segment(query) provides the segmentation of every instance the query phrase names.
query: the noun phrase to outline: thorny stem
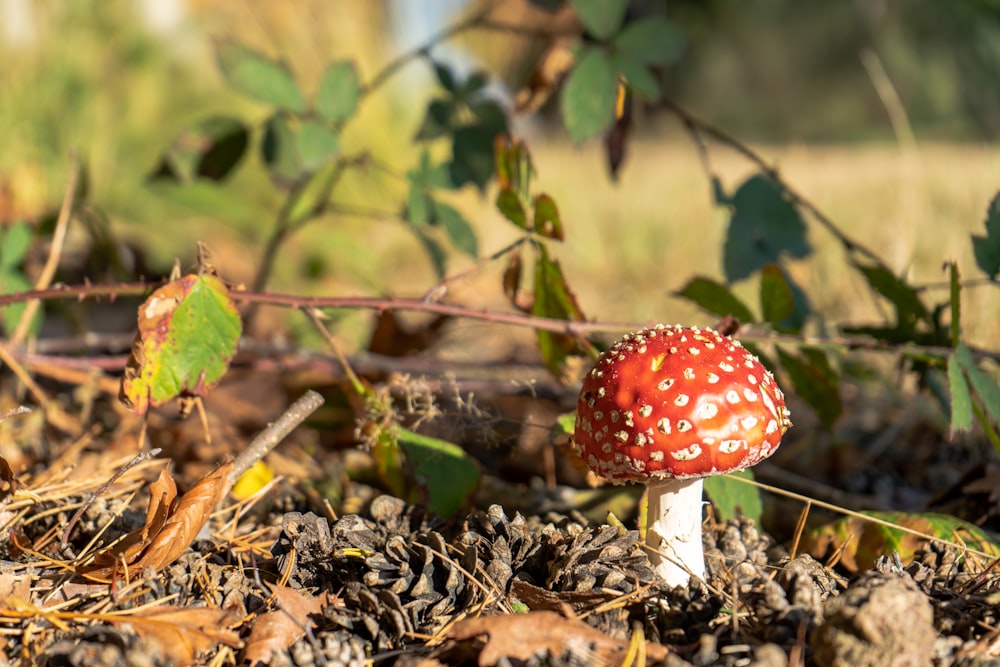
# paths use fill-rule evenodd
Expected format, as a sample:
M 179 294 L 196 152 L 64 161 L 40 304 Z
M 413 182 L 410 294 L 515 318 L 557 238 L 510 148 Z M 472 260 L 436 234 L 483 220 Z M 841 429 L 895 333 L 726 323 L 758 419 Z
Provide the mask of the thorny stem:
M 228 293 L 236 301 L 291 308 L 326 308 L 365 309 L 377 311 L 407 311 L 431 313 L 553 332 L 576 337 L 581 337 L 597 333 L 617 333 L 639 329 L 650 324 L 641 322 L 570 321 L 515 312 L 498 311 L 412 298 L 351 296 L 322 297 L 275 293 L 243 291 L 234 289 Z M 795 346 L 807 346 L 835 350 L 860 350 L 918 356 L 945 358 L 954 350 L 950 347 L 922 345 L 913 343 L 895 344 L 865 336 L 835 336 L 827 338 L 770 333 L 754 333 L 752 325 L 740 329 L 740 339 L 758 342 L 772 342 Z M 0 307 L 32 299 L 49 300 L 82 299 L 99 297 L 142 296 L 156 287 L 153 283 L 140 282 L 109 285 L 87 285 L 65 286 L 0 295 Z M 970 347 L 974 358 L 1000 360 L 1000 352 Z
M 323 397 L 317 392 L 308 390 L 274 422 L 269 425 L 254 438 L 251 442 L 236 458 L 228 478 L 229 485 L 234 484 L 241 476 L 262 459 L 293 430 L 319 408 L 324 402 Z

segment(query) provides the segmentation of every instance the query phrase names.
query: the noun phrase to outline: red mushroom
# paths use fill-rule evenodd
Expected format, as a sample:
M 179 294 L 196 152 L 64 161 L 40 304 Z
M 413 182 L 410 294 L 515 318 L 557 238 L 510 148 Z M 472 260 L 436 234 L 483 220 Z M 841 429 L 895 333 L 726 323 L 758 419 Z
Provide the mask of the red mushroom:
M 593 472 L 614 483 L 641 482 L 648 484 L 647 542 L 656 571 L 672 586 L 687 585 L 691 575 L 703 578 L 705 569 L 702 541 L 702 478 L 742 470 L 772 455 L 791 424 L 783 395 L 770 372 L 738 342 L 711 329 L 660 325 L 624 337 L 605 352 L 584 380 L 578 404 L 574 446 Z

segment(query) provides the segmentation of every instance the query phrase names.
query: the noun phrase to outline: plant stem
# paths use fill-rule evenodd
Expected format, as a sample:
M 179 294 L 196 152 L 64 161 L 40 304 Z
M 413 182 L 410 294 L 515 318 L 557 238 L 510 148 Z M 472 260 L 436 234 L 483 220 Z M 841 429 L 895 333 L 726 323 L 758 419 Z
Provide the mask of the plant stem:
M 703 579 L 705 575 L 704 550 L 702 540 L 703 503 L 702 498 L 703 478 L 680 480 L 669 478 L 649 483 L 646 539 L 650 561 L 664 581 L 671 586 L 686 586 L 692 576 Z

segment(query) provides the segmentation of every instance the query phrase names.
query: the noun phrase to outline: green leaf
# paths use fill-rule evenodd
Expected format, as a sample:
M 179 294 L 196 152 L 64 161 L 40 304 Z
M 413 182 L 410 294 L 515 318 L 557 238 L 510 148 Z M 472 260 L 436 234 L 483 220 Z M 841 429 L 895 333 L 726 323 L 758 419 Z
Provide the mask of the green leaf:
M 239 44 L 228 42 L 220 45 L 218 49 L 218 60 L 223 76 L 233 88 L 255 99 L 294 113 L 303 113 L 308 109 L 308 105 L 291 73 L 285 65 L 271 60 L 259 53 Z
M 34 287 L 23 274 L 9 268 L 0 271 L 0 294 L 10 294 L 30 290 Z M 21 302 L 0 308 L 4 329 L 8 334 L 14 331 L 23 314 L 27 303 Z M 28 330 L 33 334 L 39 332 L 42 322 L 42 310 L 38 309 Z
M 449 170 L 449 165 L 445 164 L 432 164 L 430 160 L 430 156 L 427 150 L 422 150 L 417 168 L 407 171 L 407 178 L 415 185 L 423 189 L 442 188 L 446 188 L 451 186 Z
M 721 181 L 717 175 L 712 174 L 710 179 L 711 183 L 712 201 L 717 205 L 731 205 L 732 201 L 726 192 L 724 187 Z
M 448 93 L 455 94 L 458 88 L 456 80 L 451 68 L 446 64 L 436 61 L 431 61 L 432 66 L 439 83 Z
M 570 0 L 584 26 L 590 34 L 600 40 L 606 40 L 616 34 L 623 23 L 628 6 L 627 0 Z
M 754 322 L 755 318 L 750 310 L 738 297 L 733 294 L 728 286 L 705 277 L 696 276 L 674 294 L 690 301 L 709 313 L 722 317 L 731 316 L 741 322 Z
M 263 139 L 261 145 L 261 153 L 262 159 L 270 174 L 273 181 L 284 186 L 290 186 L 300 180 L 306 173 L 300 156 L 297 137 L 291 126 L 283 114 L 279 113 L 271 116 L 265 123 Z
M 761 274 L 760 293 L 761 310 L 763 320 L 778 326 L 794 312 L 794 300 L 791 287 L 780 267 L 776 264 L 770 264 L 762 268 Z
M 723 265 L 727 280 L 733 282 L 746 278 L 768 264 L 776 262 L 784 255 L 800 259 L 809 255 L 811 248 L 806 238 L 806 227 L 797 209 L 786 200 L 780 188 L 770 179 L 762 175 L 755 175 L 743 183 L 731 199 L 732 213 L 724 247 Z
M 960 343 L 953 353 L 958 363 L 961 367 L 984 407 L 994 423 L 1000 424 L 1000 389 L 994 379 L 979 368 L 976 363 L 970 349 L 964 343 Z
M 561 106 L 563 122 L 572 140 L 578 143 L 602 134 L 610 127 L 614 119 L 614 114 L 617 80 L 616 71 L 607 57 L 601 51 L 592 48 L 587 50 L 571 71 L 561 93 Z
M 488 75 L 482 71 L 475 71 L 462 83 L 457 92 L 457 97 L 464 99 L 468 99 L 476 95 L 485 87 L 488 82 Z
M 205 396 L 226 372 L 237 345 L 242 329 L 240 315 L 225 285 L 215 276 L 204 274 L 184 276 L 156 290 L 138 310 L 138 337 L 121 385 L 120 399 L 138 414 L 144 414 L 149 408 L 161 405 L 183 394 Z
M 650 72 L 647 66 L 631 58 L 621 54 L 614 54 L 611 58 L 612 67 L 623 77 L 628 88 L 636 93 L 641 97 L 649 101 L 654 101 L 659 99 L 661 91 L 659 82 Z
M 197 179 L 205 179 L 211 181 L 221 181 L 228 177 L 244 156 L 249 145 L 250 132 L 246 125 L 238 119 L 224 116 L 208 117 L 177 135 L 161 157 L 158 165 L 148 177 L 152 181 L 188 182 Z
M 565 238 L 562 222 L 555 202 L 548 194 L 540 194 L 534 200 L 534 231 L 544 237 L 561 241 Z
M 316 99 L 316 109 L 318 113 L 324 120 L 334 123 L 342 123 L 352 117 L 357 109 L 362 89 L 359 77 L 353 62 L 349 61 L 339 61 L 330 64 L 327 68 L 320 83 Z
M 316 121 L 308 120 L 302 123 L 297 136 L 297 150 L 303 170 L 310 173 L 314 172 L 325 166 L 335 158 L 339 151 L 339 139 L 337 133 L 325 125 Z
M 683 34 L 675 24 L 662 17 L 651 17 L 627 24 L 614 40 L 615 46 L 621 51 L 640 63 L 648 65 L 664 65 L 677 61 L 684 50 L 685 42 Z
M 469 183 L 476 185 L 480 190 L 484 190 L 494 173 L 493 142 L 496 136 L 507 130 L 485 125 L 474 125 L 456 130 L 454 134 L 453 147 L 453 157 L 450 169 L 452 185 L 457 188 Z
M 1000 272 L 1000 193 L 998 193 L 989 205 L 985 222 L 986 236 L 973 235 L 972 240 L 975 259 L 978 267 L 988 276 L 995 280 Z
M 422 230 L 416 229 L 417 236 L 424 248 L 427 255 L 430 260 L 436 276 L 439 280 L 445 278 L 446 264 L 446 254 L 440 243 Z
M 531 181 L 535 174 L 529 149 L 523 141 L 513 141 L 507 136 L 503 135 L 496 138 L 494 142 L 494 156 L 495 168 L 498 184 L 501 190 L 511 189 L 524 201 L 530 201 Z
M 918 551 L 926 546 L 926 539 L 905 530 L 866 520 L 862 517 L 853 516 L 844 518 L 814 530 L 809 540 L 815 544 L 827 544 L 827 551 L 835 551 L 842 555 L 841 561 L 851 572 L 872 567 L 878 557 L 897 552 L 904 562 L 914 559 Z M 996 556 L 1000 553 L 1000 544 L 985 531 L 975 525 L 948 515 L 932 513 L 875 512 L 869 511 L 861 513 L 866 516 L 883 521 Z M 814 555 L 822 558 L 824 554 L 814 552 Z M 956 554 L 960 559 L 963 554 Z
M 971 398 L 968 385 L 960 364 L 957 359 L 956 355 L 953 351 L 948 357 L 947 370 L 951 400 L 951 419 L 950 430 L 953 434 L 960 431 L 964 432 L 970 430 L 973 416 Z
M 856 269 L 865 277 L 871 288 L 889 300 L 893 305 L 896 311 L 897 325 L 910 330 L 920 321 L 931 322 L 931 315 L 921 300 L 918 292 L 911 286 L 893 274 L 888 268 L 881 264 L 864 264 L 856 260 L 852 262 Z
M 501 189 L 498 193 L 496 202 L 496 206 L 499 212 L 508 220 L 520 228 L 527 230 L 527 215 L 520 198 L 512 189 Z
M 567 439 L 571 439 L 575 432 L 575 425 L 577 416 L 575 411 L 567 413 L 564 413 L 557 418 L 551 429 L 551 436 L 554 441 L 561 438 Z
M 437 220 L 443 228 L 454 246 L 462 252 L 474 258 L 478 257 L 478 244 L 476 235 L 470 223 L 456 209 L 443 203 L 436 201 L 434 205 Z
M 5 272 L 14 269 L 22 262 L 31 246 L 34 238 L 34 228 L 23 222 L 18 222 L 7 228 L 2 237 L 0 244 L 0 270 Z
M 535 267 L 534 288 L 535 296 L 531 314 L 536 316 L 576 321 L 584 321 L 584 316 L 567 284 L 559 263 L 549 258 L 545 246 L 539 244 Z M 539 330 L 537 336 L 539 347 L 543 362 L 555 377 L 562 377 L 564 363 L 569 355 L 577 353 L 579 349 L 577 341 L 572 337 L 557 333 Z
M 834 423 L 842 411 L 842 403 L 839 395 L 838 380 L 837 376 L 824 352 L 816 349 L 804 348 L 800 350 L 801 356 L 796 356 L 784 350 L 779 346 L 777 352 L 780 364 L 790 378 L 797 395 L 807 402 L 827 429 L 832 429 Z
M 448 517 L 467 509 L 478 486 L 481 474 L 478 464 L 459 446 L 441 439 L 417 433 L 405 428 L 398 428 L 398 441 L 405 455 L 408 468 L 414 482 L 418 501 L 440 517 Z
M 433 202 L 424 190 L 414 183 L 409 189 L 406 207 L 406 218 L 413 225 L 420 226 L 428 224 L 433 221 Z
M 450 100 L 433 100 L 429 103 L 422 122 L 415 136 L 413 141 L 429 141 L 451 134 L 455 125 L 458 112 L 457 104 Z
M 763 512 L 760 490 L 751 485 L 733 478 L 753 480 L 753 473 L 748 469 L 743 471 L 720 475 L 709 476 L 704 479 L 704 491 L 711 501 L 714 510 L 719 521 L 723 522 L 743 516 L 759 523 Z

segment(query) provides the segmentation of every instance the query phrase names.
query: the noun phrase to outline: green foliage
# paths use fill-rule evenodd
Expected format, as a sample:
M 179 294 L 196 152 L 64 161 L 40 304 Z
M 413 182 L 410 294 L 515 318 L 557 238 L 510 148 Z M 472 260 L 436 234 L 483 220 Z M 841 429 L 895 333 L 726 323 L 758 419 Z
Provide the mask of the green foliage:
M 465 81 L 459 81 L 449 67 L 442 63 L 432 61 L 432 65 L 445 95 L 432 99 L 429 103 L 423 120 L 415 136 L 417 142 L 426 142 L 444 138 L 450 138 L 452 159 L 448 165 L 449 177 L 448 187 L 458 188 L 471 183 L 482 191 L 494 176 L 493 143 L 496 137 L 508 133 L 508 122 L 506 113 L 497 102 L 489 98 L 485 90 L 486 77 L 481 73 L 473 73 Z
M 612 63 L 607 55 L 596 49 L 587 49 L 570 74 L 562 90 L 561 105 L 563 122 L 572 141 L 580 142 L 601 134 L 611 126 L 614 116 L 617 76 Z
M 607 39 L 614 35 L 622 25 L 629 3 L 625 0 L 570 0 L 584 26 L 588 32 L 598 39 Z
M 338 61 L 330 64 L 322 78 L 316 99 L 316 111 L 324 120 L 335 124 L 342 123 L 350 119 L 356 111 L 360 100 L 362 90 L 361 85 L 354 63 L 349 61 Z
M 730 316 L 741 322 L 750 323 L 756 320 L 750 310 L 739 298 L 735 296 L 727 286 L 711 279 L 699 276 L 691 279 L 679 290 L 674 294 L 690 301 L 709 313 L 722 317 Z
M 967 431 L 971 428 L 973 411 L 969 387 L 961 366 L 954 352 L 948 357 L 947 368 L 947 375 L 949 384 L 951 401 L 951 432 Z
M 975 258 L 979 268 L 992 279 L 996 280 L 1000 272 L 1000 194 L 998 194 L 989 205 L 985 222 L 986 236 L 973 235 L 972 240 Z
M 121 399 L 138 414 L 143 414 L 151 407 L 157 407 L 182 395 L 204 396 L 228 370 L 229 361 L 235 353 L 242 328 L 240 316 L 226 286 L 217 277 L 206 274 L 192 274 L 171 282 L 155 291 L 139 309 L 138 338 L 121 386 Z
M 159 163 L 150 175 L 150 180 L 180 183 L 188 183 L 197 179 L 205 179 L 209 181 L 221 181 L 227 178 L 240 163 L 248 148 L 250 136 L 249 128 L 239 119 L 226 116 L 213 116 L 198 122 L 178 135 L 161 157 Z
M 513 306 L 536 316 L 573 321 L 584 321 L 584 315 L 558 262 L 550 258 L 546 242 L 564 240 L 565 230 L 556 203 L 548 194 L 533 194 L 532 181 L 535 172 L 527 146 L 521 142 L 513 142 L 504 136 L 495 142 L 494 162 L 500 188 L 496 201 L 496 207 L 503 217 L 526 233 L 524 240 L 532 250 L 534 258 L 533 289 L 530 299 L 525 303 L 520 292 L 521 274 L 523 264 L 521 254 L 511 254 L 503 280 L 504 290 Z M 572 336 L 539 329 L 536 335 L 543 362 L 552 374 L 561 378 L 567 358 L 582 351 L 579 342 Z
M 31 289 L 33 285 L 24 274 L 21 266 L 34 240 L 34 230 L 24 222 L 18 222 L 6 228 L 0 237 L 0 294 L 7 294 Z M 8 335 L 13 332 L 24 313 L 27 304 L 19 303 L 1 309 L 3 325 Z M 30 331 L 35 334 L 41 326 L 41 315 L 40 310 L 32 320 Z
M 536 316 L 557 319 L 581 321 L 585 318 L 569 287 L 559 263 L 549 258 L 545 245 L 537 244 L 537 258 L 535 266 L 534 287 L 534 301 L 531 313 Z M 543 361 L 549 370 L 558 377 L 562 375 L 567 357 L 580 351 L 577 341 L 571 336 L 538 329 L 537 336 L 540 351 Z
M 839 392 L 837 375 L 824 352 L 818 349 L 802 347 L 798 356 L 779 347 L 777 349 L 778 360 L 790 379 L 796 395 L 805 400 L 817 415 L 824 426 L 830 430 L 842 411 L 842 404 Z
M 724 245 L 723 264 L 727 281 L 734 282 L 746 278 L 770 264 L 778 262 L 783 256 L 798 259 L 807 257 L 812 251 L 806 236 L 806 227 L 798 211 L 774 181 L 762 175 L 754 175 L 743 183 L 729 201 L 732 211 Z
M 711 499 L 712 507 L 718 520 L 724 522 L 742 516 L 757 522 L 761 520 L 763 508 L 759 489 L 741 480 L 754 480 L 752 471 L 748 470 L 708 477 L 703 481 L 705 494 Z
M 283 64 L 275 62 L 256 52 L 242 45 L 233 43 L 224 43 L 219 45 L 217 53 L 220 69 L 227 82 L 235 89 L 257 100 L 293 113 L 304 113 L 307 109 L 307 103 L 290 71 Z
M 628 24 L 614 39 L 615 48 L 630 60 L 643 65 L 666 65 L 676 61 L 680 57 L 685 44 L 683 34 L 676 25 L 662 17 L 650 17 Z
M 888 268 L 881 264 L 867 264 L 856 260 L 853 265 L 866 279 L 870 287 L 889 301 L 895 309 L 896 321 L 896 327 L 904 338 L 909 338 L 916 331 L 916 327 L 919 322 L 931 322 L 930 312 L 921 300 L 920 296 L 914 288 L 893 274 Z
M 407 468 L 412 479 L 411 500 L 424 505 L 440 516 L 447 517 L 467 509 L 478 486 L 481 474 L 478 464 L 457 445 L 440 439 L 420 434 L 405 428 L 399 428 L 397 435 L 399 444 L 406 458 Z

